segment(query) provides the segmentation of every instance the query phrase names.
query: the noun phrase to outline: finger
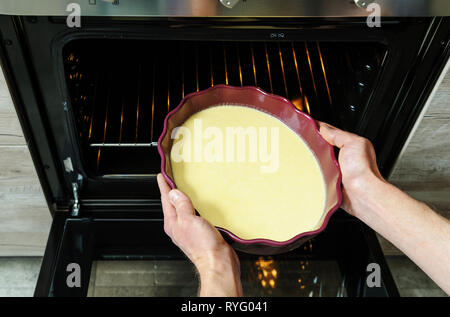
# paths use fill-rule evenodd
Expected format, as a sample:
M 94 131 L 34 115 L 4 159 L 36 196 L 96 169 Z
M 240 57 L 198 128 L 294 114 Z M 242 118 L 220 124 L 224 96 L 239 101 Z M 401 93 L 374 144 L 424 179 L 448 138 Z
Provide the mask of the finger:
M 157 176 L 157 180 L 158 184 L 161 194 L 161 200 L 163 209 L 164 217 L 164 222 L 166 227 L 170 228 L 171 224 L 174 219 L 176 219 L 176 211 L 174 207 L 170 202 L 168 196 L 171 189 L 170 187 L 165 180 L 162 174 L 158 174 Z
M 319 127 L 319 131 L 322 136 L 326 141 L 332 145 L 337 147 L 340 148 L 344 147 L 344 145 L 352 140 L 356 135 L 352 134 L 352 133 L 341 130 L 326 123 L 318 121 Z
M 169 199 L 173 206 L 175 207 L 177 215 L 194 215 L 194 208 L 189 198 L 184 193 L 179 190 L 175 189 L 174 189 L 169 192 Z

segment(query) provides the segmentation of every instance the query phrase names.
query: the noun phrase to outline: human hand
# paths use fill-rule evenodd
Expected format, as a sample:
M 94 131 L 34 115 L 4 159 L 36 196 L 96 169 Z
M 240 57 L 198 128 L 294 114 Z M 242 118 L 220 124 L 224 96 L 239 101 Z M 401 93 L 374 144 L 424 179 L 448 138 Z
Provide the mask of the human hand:
M 362 200 L 364 199 L 364 195 L 370 192 L 370 188 L 374 182 L 385 182 L 378 169 L 376 162 L 376 157 L 374 149 L 371 143 L 368 139 L 364 138 L 352 133 L 344 131 L 323 122 L 318 122 L 320 133 L 325 140 L 332 145 L 340 149 L 338 159 L 342 173 L 343 197 L 342 208 L 356 217 L 361 218 L 361 213 L 365 209 L 362 205 Z
M 211 296 L 239 296 L 243 293 L 240 281 L 240 273 L 239 260 L 233 249 L 226 243 L 221 235 L 216 228 L 211 225 L 206 219 L 195 215 L 195 210 L 189 198 L 179 190 L 170 188 L 162 174 L 158 174 L 157 179 L 161 194 L 161 199 L 164 216 L 164 229 L 166 233 L 193 263 L 196 267 L 199 273 L 202 283 L 200 295 Z

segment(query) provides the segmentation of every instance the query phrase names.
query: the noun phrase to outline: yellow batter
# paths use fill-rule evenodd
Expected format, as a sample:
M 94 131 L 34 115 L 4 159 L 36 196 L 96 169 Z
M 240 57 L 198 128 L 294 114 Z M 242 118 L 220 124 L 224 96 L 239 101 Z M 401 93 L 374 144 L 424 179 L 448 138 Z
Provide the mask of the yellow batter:
M 174 142 L 171 154 L 171 161 L 174 179 L 177 187 L 190 197 L 196 210 L 213 225 L 226 229 L 243 239 L 251 239 L 262 238 L 280 242 L 288 240 L 300 233 L 317 229 L 322 224 L 325 205 L 325 185 L 322 172 L 313 154 L 301 138 L 279 120 L 263 112 L 243 106 L 229 105 L 221 105 L 201 111 L 188 118 L 181 128 L 174 131 L 172 137 Z M 248 132 L 239 140 L 238 132 Z

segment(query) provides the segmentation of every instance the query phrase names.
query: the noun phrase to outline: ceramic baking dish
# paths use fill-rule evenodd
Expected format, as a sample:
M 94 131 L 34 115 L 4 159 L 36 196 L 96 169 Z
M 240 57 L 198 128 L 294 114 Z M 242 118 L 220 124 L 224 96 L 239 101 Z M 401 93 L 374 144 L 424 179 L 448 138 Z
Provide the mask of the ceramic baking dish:
M 333 212 L 337 210 L 341 203 L 341 174 L 339 166 L 334 154 L 333 147 L 324 140 L 319 133 L 316 123 L 309 115 L 300 111 L 289 101 L 282 97 L 267 93 L 257 87 L 238 87 L 223 85 L 217 85 L 208 89 L 187 95 L 176 108 L 171 111 L 165 118 L 163 131 L 158 141 L 158 150 L 161 157 L 161 171 L 170 186 L 176 188 L 170 162 L 170 155 L 172 143 L 171 134 L 173 129 L 182 125 L 193 114 L 207 108 L 223 104 L 229 104 L 244 105 L 265 112 L 280 120 L 301 137 L 313 152 L 322 171 L 326 186 L 325 210 L 321 220 L 321 225 L 316 230 L 307 232 L 300 232 L 289 240 L 281 242 L 264 239 L 245 240 L 223 228 L 218 228 L 224 235 L 227 240 L 235 248 L 242 251 L 255 254 L 275 254 L 290 251 L 324 230 Z

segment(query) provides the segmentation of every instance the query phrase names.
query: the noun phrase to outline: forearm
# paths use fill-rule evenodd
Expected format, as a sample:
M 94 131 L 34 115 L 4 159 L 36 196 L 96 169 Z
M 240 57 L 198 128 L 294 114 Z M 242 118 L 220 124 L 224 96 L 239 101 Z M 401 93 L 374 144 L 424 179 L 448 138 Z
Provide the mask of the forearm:
M 361 193 L 356 197 L 360 197 L 354 207 L 354 214 L 372 228 L 392 243 L 410 258 L 446 292 L 450 295 L 450 222 L 433 211 L 426 205 L 413 199 L 394 186 L 378 179 L 373 179 L 369 184 L 367 189 L 361 189 Z
M 210 255 L 208 260 L 202 263 L 196 264 L 200 277 L 200 287 L 199 296 L 206 297 L 235 297 L 242 296 L 242 289 L 240 277 L 240 270 L 239 261 L 237 257 L 231 249 L 226 249 L 224 250 Z

